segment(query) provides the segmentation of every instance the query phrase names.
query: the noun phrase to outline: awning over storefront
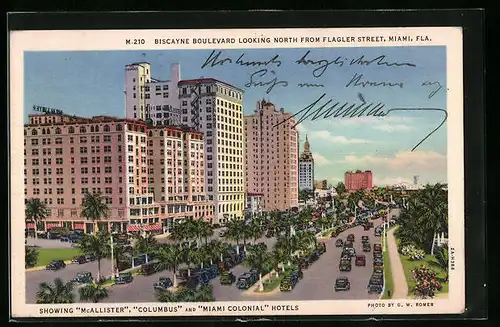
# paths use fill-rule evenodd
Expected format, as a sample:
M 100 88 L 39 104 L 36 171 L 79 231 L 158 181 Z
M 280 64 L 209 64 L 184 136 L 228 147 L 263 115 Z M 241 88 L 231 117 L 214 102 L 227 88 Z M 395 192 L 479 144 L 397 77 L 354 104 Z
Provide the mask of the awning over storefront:
M 85 228 L 85 223 L 75 222 L 73 222 L 73 229 L 78 230 L 84 230 Z
M 128 231 L 131 232 L 137 232 L 142 230 L 147 231 L 153 231 L 162 230 L 163 228 L 161 224 L 159 223 L 156 224 L 144 225 L 143 226 L 139 225 L 129 225 L 128 227 Z
M 33 223 L 27 223 L 26 226 L 26 228 L 30 229 L 34 229 L 35 228 L 35 224 Z
M 56 222 L 56 223 L 47 222 L 46 224 L 46 228 L 47 230 L 55 227 L 60 227 L 60 224 Z

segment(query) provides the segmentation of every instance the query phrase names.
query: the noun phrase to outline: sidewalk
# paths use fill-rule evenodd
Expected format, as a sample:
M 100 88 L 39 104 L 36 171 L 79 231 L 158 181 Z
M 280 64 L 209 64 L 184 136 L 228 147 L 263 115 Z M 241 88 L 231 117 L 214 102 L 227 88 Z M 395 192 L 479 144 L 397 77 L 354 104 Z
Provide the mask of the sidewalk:
M 397 247 L 396 240 L 394 236 L 394 232 L 399 227 L 395 227 L 387 232 L 387 243 L 392 274 L 394 290 L 392 290 L 392 299 L 403 299 L 408 298 L 408 287 L 405 275 L 404 270 Z

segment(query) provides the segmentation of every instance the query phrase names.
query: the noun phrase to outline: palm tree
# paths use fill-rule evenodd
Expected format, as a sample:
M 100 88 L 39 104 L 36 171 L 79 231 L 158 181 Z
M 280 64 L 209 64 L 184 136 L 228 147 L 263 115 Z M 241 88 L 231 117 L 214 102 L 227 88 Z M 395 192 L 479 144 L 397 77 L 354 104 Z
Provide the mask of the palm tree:
M 226 229 L 225 238 L 229 240 L 230 241 L 235 241 L 237 246 L 237 254 L 239 254 L 239 242 L 243 237 L 242 225 L 239 220 L 235 219 L 231 220 L 226 223 Z
M 186 263 L 188 271 L 188 277 L 190 277 L 191 271 L 191 264 L 196 262 L 200 260 L 199 251 L 197 247 L 193 246 L 188 246 L 183 249 L 183 254 L 182 259 L 183 257 L 183 262 Z
M 106 258 L 110 256 L 111 246 L 110 238 L 109 233 L 105 232 L 99 232 L 96 234 L 89 235 L 87 234 L 83 235 L 82 239 L 78 242 L 78 246 L 81 252 L 86 255 L 90 255 L 95 257 L 97 261 L 98 265 L 97 270 L 97 281 L 101 281 L 101 259 Z
M 258 239 L 262 237 L 264 233 L 264 231 L 259 221 L 252 221 L 252 223 L 248 226 L 250 238 L 251 236 L 253 239 L 253 243 L 255 244 L 257 240 Z
M 126 269 L 130 267 L 129 263 L 131 262 L 132 258 L 132 254 L 129 248 L 126 246 L 119 244 L 114 244 L 113 249 L 113 257 L 115 261 L 115 262 L 111 264 L 116 265 L 119 270 L 121 270 Z M 123 265 L 127 266 L 122 269 L 122 265 Z M 110 259 L 111 257 L 111 250 L 110 252 Z
M 100 193 L 96 193 L 92 194 L 88 192 L 86 192 L 83 199 L 81 216 L 92 221 L 94 224 L 94 233 L 98 233 L 98 221 L 102 219 L 108 217 L 109 209 L 107 205 L 104 201 L 105 197 Z
M 217 240 L 213 240 L 209 243 L 208 247 L 212 249 L 213 249 L 214 253 L 216 253 L 220 260 L 220 262 L 223 262 L 224 260 L 224 256 L 230 249 L 230 245 Z
M 449 256 L 448 247 L 446 246 L 442 246 L 440 247 L 439 247 L 435 255 L 435 257 L 437 261 L 432 261 L 431 260 L 430 265 L 435 267 L 441 270 L 445 273 L 445 279 L 443 280 L 448 281 L 449 275 Z
M 73 285 L 71 282 L 65 283 L 59 278 L 54 279 L 54 284 L 50 284 L 45 282 L 40 283 L 38 291 L 36 295 L 37 299 L 36 304 L 66 304 L 74 302 Z
M 148 254 L 150 254 L 156 251 L 158 247 L 158 242 L 155 237 L 151 234 L 145 236 L 138 234 L 135 236 L 134 243 L 134 252 L 136 255 L 140 255 L 145 254 L 146 256 L 146 262 L 148 262 Z
M 44 202 L 43 202 L 38 198 L 31 198 L 26 200 L 25 213 L 27 221 L 33 222 L 34 226 L 35 240 L 37 237 L 38 223 L 44 219 L 48 216 L 48 210 Z
M 35 248 L 27 246 L 25 246 L 25 268 L 29 268 L 33 267 L 37 264 L 39 253 Z
M 341 199 L 346 192 L 346 188 L 344 183 L 342 182 L 338 182 L 336 186 L 335 185 L 335 190 L 337 194 Z
M 266 254 L 267 249 L 267 245 L 264 243 L 258 243 L 260 244 L 250 245 L 247 257 L 247 261 L 251 267 L 257 269 L 259 272 L 259 290 L 263 292 L 262 272 L 263 272 L 266 259 L 268 258 Z
M 173 272 L 173 284 L 175 288 L 177 285 L 177 279 L 176 277 L 179 266 L 183 260 L 183 251 L 180 245 L 176 244 L 162 244 L 159 248 L 156 253 L 157 266 L 158 270 L 168 270 Z M 166 302 L 165 300 L 161 302 Z
M 201 224 L 201 228 L 200 235 L 205 240 L 205 244 L 208 244 L 208 238 L 212 237 L 214 233 L 214 229 L 212 225 L 210 223 L 203 220 L 200 220 Z
M 271 251 L 271 255 L 273 259 L 276 263 L 277 265 L 280 264 L 283 272 L 285 271 L 285 262 L 290 261 L 290 257 L 288 253 L 282 248 L 277 247 L 279 248 L 274 248 L 272 252 Z M 276 272 L 277 278 L 279 275 L 279 273 L 277 269 Z
M 104 299 L 108 297 L 108 292 L 107 288 L 103 287 L 103 283 L 101 282 L 92 282 L 79 289 L 79 292 L 80 300 L 85 302 L 86 301 L 90 301 L 93 303 L 97 303 Z
M 162 292 L 156 291 L 155 294 L 156 300 L 159 302 L 181 302 L 178 295 L 180 291 L 179 292 L 175 292 L 168 290 L 164 291 L 160 291 Z

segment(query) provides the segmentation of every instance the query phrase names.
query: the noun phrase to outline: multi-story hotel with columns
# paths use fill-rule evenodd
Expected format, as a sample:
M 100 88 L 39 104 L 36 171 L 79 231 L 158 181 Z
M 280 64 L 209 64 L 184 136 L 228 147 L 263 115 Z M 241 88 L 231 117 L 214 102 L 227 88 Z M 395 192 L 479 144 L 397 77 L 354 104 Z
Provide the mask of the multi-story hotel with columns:
M 277 110 L 273 103 L 263 100 L 257 102 L 257 107 L 253 115 L 245 116 L 246 150 L 245 160 L 246 164 L 246 184 L 248 192 L 263 194 L 261 205 L 264 211 L 283 211 L 298 206 L 298 132 L 294 126 L 296 122 L 291 113 L 287 113 L 282 109 Z
M 203 135 L 196 131 L 179 127 L 159 127 L 149 128 L 143 121 L 101 116 L 87 118 L 64 115 L 38 114 L 29 116 L 29 123 L 24 126 L 25 198 L 40 198 L 48 207 L 49 215 L 42 223 L 42 230 L 58 226 L 91 231 L 94 225 L 81 216 L 81 206 L 85 192 L 102 192 L 109 209 L 108 218 L 101 221 L 100 228 L 122 231 L 137 231 L 141 229 L 153 231 L 163 230 L 173 219 L 187 217 L 213 219 L 213 205 L 205 200 L 203 182 L 204 174 Z

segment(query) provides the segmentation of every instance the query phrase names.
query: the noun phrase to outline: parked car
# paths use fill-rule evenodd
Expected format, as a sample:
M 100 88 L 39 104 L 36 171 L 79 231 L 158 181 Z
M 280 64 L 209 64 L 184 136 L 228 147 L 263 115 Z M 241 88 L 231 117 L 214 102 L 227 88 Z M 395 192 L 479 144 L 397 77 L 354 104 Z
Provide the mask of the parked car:
M 363 227 L 364 231 L 369 231 L 371 227 L 369 225 L 365 224 L 363 224 Z
M 342 256 L 346 256 L 345 255 L 353 257 L 356 256 L 356 252 L 354 248 L 350 247 L 348 248 L 344 248 L 343 253 L 342 251 Z
M 354 242 L 355 241 L 355 237 L 354 234 L 350 234 L 347 236 L 347 240 L 351 242 Z
M 376 268 L 383 269 L 383 261 L 379 259 L 375 259 L 373 262 L 373 267 Z
M 288 291 L 292 291 L 293 289 L 296 285 L 299 279 L 298 274 L 294 273 L 291 274 L 291 275 L 284 277 L 280 283 L 280 291 L 284 291 L 284 292 Z
M 85 257 L 87 261 L 88 262 L 92 262 L 96 260 L 97 258 L 95 256 L 91 255 L 85 255 Z
M 320 255 L 321 255 L 326 252 L 326 244 L 321 242 L 322 243 L 318 243 L 317 251 L 318 251 Z
M 366 264 L 366 257 L 363 255 L 357 255 L 355 261 L 355 265 L 358 266 L 365 266 Z
M 345 277 L 341 276 L 343 277 L 338 277 L 335 282 L 334 289 L 336 292 L 339 291 L 349 291 L 350 289 L 350 283 L 347 277 Z
M 342 239 L 338 239 L 337 241 L 336 239 L 335 246 L 338 247 L 343 247 L 343 243 Z
M 351 271 L 352 269 L 351 261 L 349 260 L 341 260 L 340 264 L 339 265 L 339 270 L 342 271 Z
M 233 284 L 236 280 L 236 276 L 231 272 L 227 271 L 224 271 L 220 276 L 220 284 L 223 285 L 229 285 Z
M 370 252 L 371 250 L 371 244 L 369 243 L 363 243 L 362 250 L 364 252 Z
M 53 260 L 53 261 L 49 263 L 46 267 L 47 270 L 58 270 L 66 267 L 66 265 L 63 260 Z
M 236 285 L 238 289 L 247 289 L 254 285 L 257 280 L 256 276 L 254 274 L 248 273 L 244 273 L 239 277 L 237 282 Z
M 79 272 L 74 279 L 71 280 L 72 283 L 77 284 L 87 284 L 93 282 L 93 278 L 91 273 L 89 272 L 83 271 L 85 272 Z
M 373 246 L 373 252 L 382 252 L 382 247 L 380 243 L 375 243 Z
M 173 286 L 173 284 L 170 278 L 168 277 L 160 277 L 158 281 L 159 282 L 154 283 L 153 285 L 153 289 L 156 291 L 165 291 L 169 288 Z
M 154 263 L 146 263 L 148 264 L 143 264 L 140 269 L 140 273 L 146 276 L 153 274 L 157 272 L 158 272 L 158 265 Z
M 72 263 L 83 264 L 88 262 L 85 256 L 83 255 L 79 256 L 75 256 L 72 260 Z
M 361 238 L 362 242 L 364 243 L 369 242 L 369 237 L 365 235 L 364 234 Z
M 65 236 L 62 236 L 59 238 L 60 242 L 68 242 L 70 241 L 69 237 Z
M 381 268 L 374 268 L 373 270 L 373 274 L 383 274 L 383 269 Z
M 369 282 L 367 287 L 368 293 L 375 293 L 379 294 L 382 293 L 384 284 L 383 281 L 383 277 L 382 279 L 378 278 L 374 278 L 372 277 Z
M 310 266 L 311 262 L 310 258 L 308 257 L 302 257 L 300 258 L 299 258 L 298 262 L 300 269 L 306 269 Z
M 373 258 L 376 259 L 378 259 L 383 260 L 383 256 L 381 252 L 374 252 L 373 254 Z
M 125 284 L 130 283 L 133 281 L 133 277 L 132 274 L 127 272 L 128 273 L 119 273 L 119 275 L 115 280 L 115 284 Z
M 383 232 L 379 229 L 377 229 L 376 231 L 375 229 L 374 236 L 377 237 L 381 237 L 382 233 Z
M 346 241 L 344 244 L 344 248 L 353 248 L 354 246 L 352 241 Z

